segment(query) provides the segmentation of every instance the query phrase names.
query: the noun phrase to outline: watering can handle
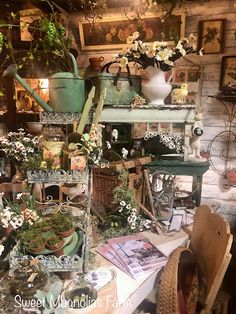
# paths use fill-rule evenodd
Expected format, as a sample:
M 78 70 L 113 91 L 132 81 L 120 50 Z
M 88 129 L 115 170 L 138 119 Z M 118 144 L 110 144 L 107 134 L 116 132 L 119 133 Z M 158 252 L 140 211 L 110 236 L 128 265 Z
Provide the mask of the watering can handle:
M 78 78 L 79 77 L 78 70 L 78 66 L 75 58 L 72 53 L 69 53 L 70 56 L 72 61 L 74 70 L 74 74 L 75 78 Z

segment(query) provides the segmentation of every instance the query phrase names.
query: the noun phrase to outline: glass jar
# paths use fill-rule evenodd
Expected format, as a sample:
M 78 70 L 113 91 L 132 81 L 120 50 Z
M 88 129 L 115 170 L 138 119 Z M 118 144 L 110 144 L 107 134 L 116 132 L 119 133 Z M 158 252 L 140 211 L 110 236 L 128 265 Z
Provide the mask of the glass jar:
M 91 305 L 96 301 L 97 297 L 97 291 L 90 282 L 85 279 L 85 275 L 77 275 L 77 276 L 72 282 L 68 284 L 65 290 L 65 298 L 68 302 L 70 308 L 77 309 L 81 309 L 87 307 Z
M 43 131 L 43 160 L 47 162 L 47 167 L 50 168 L 55 169 L 59 169 L 61 168 L 62 160 L 62 154 L 63 148 L 65 144 L 65 135 L 64 133 L 60 127 L 51 126 L 49 127 L 45 127 Z

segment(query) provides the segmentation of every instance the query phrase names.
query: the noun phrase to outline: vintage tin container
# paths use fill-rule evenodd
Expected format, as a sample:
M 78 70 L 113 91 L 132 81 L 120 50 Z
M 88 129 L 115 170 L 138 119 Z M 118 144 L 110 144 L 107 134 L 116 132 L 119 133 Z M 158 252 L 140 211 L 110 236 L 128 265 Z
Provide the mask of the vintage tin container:
M 97 103 L 99 99 L 101 91 L 106 87 L 106 96 L 105 100 L 104 105 L 129 105 L 133 97 L 141 92 L 141 76 L 135 75 L 130 75 L 131 83 L 129 82 L 127 74 L 123 74 L 122 73 L 115 86 L 114 83 L 115 75 L 110 73 L 97 73 L 95 74 L 90 74 L 87 79 L 91 80 L 96 88 L 95 97 L 95 103 Z M 91 88 L 91 84 L 89 84 Z

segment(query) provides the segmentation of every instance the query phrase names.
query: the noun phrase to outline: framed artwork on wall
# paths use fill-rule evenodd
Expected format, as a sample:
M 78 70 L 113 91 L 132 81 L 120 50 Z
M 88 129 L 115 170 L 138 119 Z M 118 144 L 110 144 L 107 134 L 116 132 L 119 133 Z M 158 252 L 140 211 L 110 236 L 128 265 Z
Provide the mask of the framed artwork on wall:
M 81 50 L 93 50 L 116 49 L 127 47 L 126 41 L 127 37 L 131 35 L 136 31 L 139 31 L 140 35 L 140 39 L 144 42 L 151 42 L 164 40 L 170 44 L 173 43 L 172 36 L 182 37 L 185 33 L 185 15 L 183 14 L 168 16 L 163 23 L 163 21 L 160 15 L 154 14 L 150 14 L 141 19 L 130 20 L 121 16 L 105 17 L 95 23 L 94 27 L 86 20 L 80 18 L 79 25 L 79 30 L 81 46 Z
M 220 88 L 221 89 L 222 89 L 226 87 L 236 87 L 236 55 L 231 55 L 233 56 L 223 56 L 222 58 L 221 69 Z
M 198 48 L 199 51 L 202 47 L 203 49 L 204 54 L 208 54 L 221 53 L 224 51 L 224 42 L 225 38 L 224 38 L 226 19 L 216 19 L 214 20 L 208 20 L 200 21 L 199 24 Z
M 178 68 L 174 70 L 174 73 L 172 78 L 172 82 L 173 88 L 179 87 L 183 83 L 187 83 L 188 85 L 188 94 L 186 100 L 186 104 L 200 106 L 200 86 L 201 72 L 201 68 L 197 66 L 179 66 Z

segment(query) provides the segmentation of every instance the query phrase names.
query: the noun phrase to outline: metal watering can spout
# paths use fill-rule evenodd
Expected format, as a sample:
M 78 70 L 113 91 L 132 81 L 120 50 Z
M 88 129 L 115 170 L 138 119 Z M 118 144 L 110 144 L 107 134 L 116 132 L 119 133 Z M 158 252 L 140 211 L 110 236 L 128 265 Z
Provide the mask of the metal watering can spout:
M 82 112 L 84 105 L 85 101 L 84 90 L 84 81 L 80 76 L 79 78 L 77 63 L 73 55 L 70 52 L 69 54 L 73 64 L 74 73 L 66 72 L 60 72 L 56 73 L 49 78 L 49 105 L 17 74 L 17 65 L 13 64 L 8 67 L 3 73 L 3 77 L 12 76 L 19 82 L 22 87 L 26 89 L 29 93 L 35 100 L 45 111 L 50 112 Z
M 11 76 L 15 78 L 20 84 L 22 87 L 26 89 L 29 93 L 35 100 L 44 110 L 48 112 L 52 112 L 53 110 L 47 103 L 43 101 L 41 97 L 17 74 L 17 66 L 16 64 L 12 64 L 4 71 L 3 76 L 4 77 Z

